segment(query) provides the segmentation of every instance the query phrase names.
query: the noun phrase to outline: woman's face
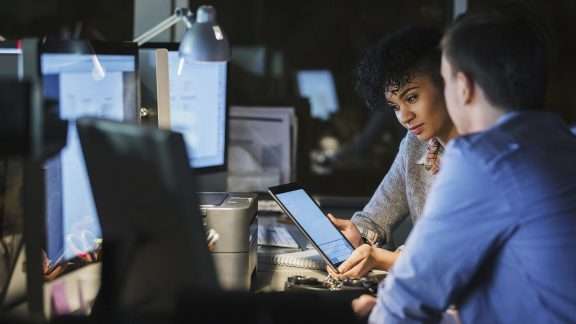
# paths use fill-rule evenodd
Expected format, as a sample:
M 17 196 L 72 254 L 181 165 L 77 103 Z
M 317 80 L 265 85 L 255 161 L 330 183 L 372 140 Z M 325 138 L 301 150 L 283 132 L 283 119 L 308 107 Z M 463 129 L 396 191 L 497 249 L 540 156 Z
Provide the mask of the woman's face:
M 422 141 L 426 141 L 434 137 L 445 137 L 452 131 L 453 125 L 447 112 L 442 89 L 438 89 L 429 77 L 421 74 L 416 74 L 409 82 L 399 89 L 389 89 L 384 93 L 388 104 L 394 111 L 399 122 Z

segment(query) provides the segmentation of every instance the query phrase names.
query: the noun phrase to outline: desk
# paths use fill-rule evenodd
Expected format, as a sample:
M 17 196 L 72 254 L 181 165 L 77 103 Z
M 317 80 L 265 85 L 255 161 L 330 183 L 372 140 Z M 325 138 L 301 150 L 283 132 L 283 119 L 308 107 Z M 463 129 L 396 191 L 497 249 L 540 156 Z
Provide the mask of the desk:
M 49 317 L 52 311 L 65 312 L 87 313 L 97 294 L 100 284 L 100 273 L 101 267 L 99 263 L 83 267 L 45 284 L 44 291 L 44 304 L 45 313 Z M 324 270 L 315 270 L 302 268 L 274 265 L 262 262 L 265 257 L 276 254 L 283 253 L 300 251 L 300 249 L 292 248 L 281 248 L 265 246 L 258 246 L 257 252 L 258 258 L 256 269 L 252 277 L 252 291 L 257 292 L 283 291 L 286 280 L 291 276 L 299 275 L 321 279 L 326 278 L 327 274 Z M 259 218 L 259 226 L 269 224 L 276 221 L 282 222 L 288 227 L 292 226 L 295 231 L 299 233 L 294 225 L 288 223 L 284 217 L 278 220 L 278 216 L 264 216 Z M 61 302 L 63 298 L 68 298 L 68 303 Z M 300 239 L 305 238 L 303 235 Z
M 52 281 L 48 282 L 44 285 L 44 310 L 47 317 L 51 317 L 53 312 L 58 313 L 88 313 L 91 306 L 98 292 L 100 285 L 100 279 L 101 263 L 95 263 L 81 268 L 60 277 Z M 298 275 L 313 277 L 320 279 L 324 279 L 327 274 L 325 271 L 313 270 L 282 266 L 273 266 L 259 262 L 252 278 L 252 290 L 256 292 L 283 291 L 285 283 L 288 277 Z M 268 255 L 278 253 L 283 253 L 295 251 L 299 251 L 299 249 L 264 247 L 262 246 L 258 248 L 258 255 Z
M 48 282 L 44 285 L 44 312 L 49 319 L 53 314 L 68 313 L 88 314 L 91 307 L 100 287 L 100 279 L 101 263 L 95 263 L 81 268 L 60 277 L 52 281 Z M 285 283 L 288 277 L 298 275 L 313 277 L 320 279 L 324 279 L 328 273 L 321 271 L 282 266 L 272 266 L 259 262 L 252 278 L 252 290 L 256 292 L 283 291 Z M 263 247 L 258 247 L 258 255 L 265 255 L 298 251 L 298 249 Z

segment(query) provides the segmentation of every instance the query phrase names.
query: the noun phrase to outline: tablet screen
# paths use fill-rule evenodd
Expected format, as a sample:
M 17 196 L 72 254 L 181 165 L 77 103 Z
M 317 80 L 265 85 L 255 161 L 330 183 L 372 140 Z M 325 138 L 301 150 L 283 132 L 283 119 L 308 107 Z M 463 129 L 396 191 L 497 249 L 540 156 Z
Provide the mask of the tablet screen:
M 315 244 L 318 246 L 333 265 L 337 265 L 343 262 L 350 256 L 354 249 L 351 245 L 332 223 L 306 192 L 302 189 L 275 194 L 277 198 L 280 202 L 289 212 L 294 219 L 304 230 Z

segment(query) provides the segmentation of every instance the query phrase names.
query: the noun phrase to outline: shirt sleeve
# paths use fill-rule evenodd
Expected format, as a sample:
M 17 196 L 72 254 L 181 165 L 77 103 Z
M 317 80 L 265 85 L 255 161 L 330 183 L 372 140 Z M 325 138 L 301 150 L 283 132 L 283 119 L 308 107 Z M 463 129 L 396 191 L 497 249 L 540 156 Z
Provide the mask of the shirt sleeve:
M 408 204 L 406 194 L 406 155 L 408 142 L 405 136 L 400 145 L 399 150 L 391 167 L 366 206 L 363 210 L 355 213 L 351 220 L 359 229 L 363 237 L 367 239 L 371 244 L 383 244 L 390 240 L 393 226 L 403 220 L 409 213 Z
M 459 295 L 463 293 L 488 255 L 502 243 L 512 230 L 510 222 L 510 207 L 494 183 L 495 174 L 470 151 L 450 144 L 443 159 L 443 166 L 432 188 L 421 220 L 415 225 L 404 250 L 386 279 L 380 286 L 377 303 L 370 316 L 369 323 L 432 323 L 439 322 L 443 313 L 451 303 L 456 302 Z

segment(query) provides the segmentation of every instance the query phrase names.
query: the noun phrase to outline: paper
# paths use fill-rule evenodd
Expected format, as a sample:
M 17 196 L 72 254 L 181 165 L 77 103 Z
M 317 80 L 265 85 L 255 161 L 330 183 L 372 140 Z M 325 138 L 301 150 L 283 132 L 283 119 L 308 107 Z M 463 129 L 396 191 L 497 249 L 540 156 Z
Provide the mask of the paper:
M 293 248 L 298 248 L 299 246 L 288 230 L 284 227 L 277 225 L 273 225 L 269 226 L 258 226 L 258 245 L 262 245 L 271 246 Z
M 282 213 L 283 211 L 276 201 L 272 200 L 263 199 L 259 199 L 258 202 L 258 212 L 269 212 Z

